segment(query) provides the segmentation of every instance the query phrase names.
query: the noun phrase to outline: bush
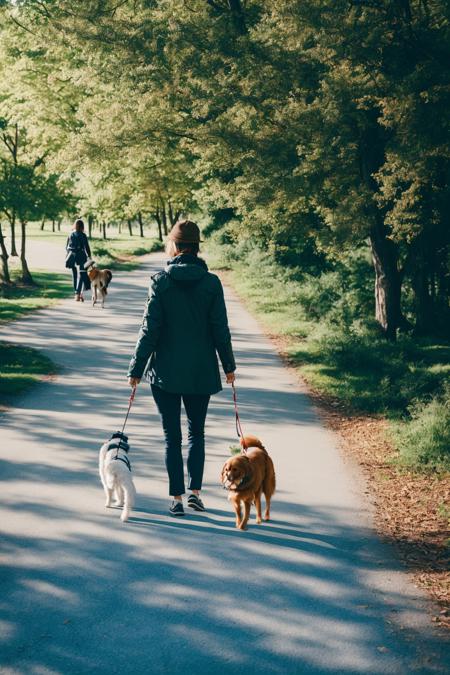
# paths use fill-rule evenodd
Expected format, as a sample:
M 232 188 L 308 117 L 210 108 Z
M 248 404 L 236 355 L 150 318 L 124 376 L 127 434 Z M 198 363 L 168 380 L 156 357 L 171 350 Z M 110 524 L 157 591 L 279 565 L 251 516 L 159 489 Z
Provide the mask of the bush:
M 429 400 L 416 402 L 409 407 L 410 420 L 399 425 L 394 436 L 394 441 L 400 453 L 400 461 L 407 465 L 418 465 L 429 468 L 443 468 L 450 471 L 450 386 L 446 385 L 442 395 L 436 395 Z

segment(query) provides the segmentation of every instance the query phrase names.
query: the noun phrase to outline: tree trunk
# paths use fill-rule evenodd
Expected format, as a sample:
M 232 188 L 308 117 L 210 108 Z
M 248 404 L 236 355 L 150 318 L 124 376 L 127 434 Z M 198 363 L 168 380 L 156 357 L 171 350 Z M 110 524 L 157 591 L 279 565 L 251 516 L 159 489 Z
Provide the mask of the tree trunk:
M 92 236 L 92 230 L 94 219 L 92 215 L 90 213 L 88 216 L 88 232 L 89 240 Z
M 398 267 L 398 254 L 396 245 L 386 237 L 385 228 L 381 223 L 371 228 L 370 237 L 371 251 L 375 274 L 375 316 L 387 338 L 395 342 L 397 330 L 405 321 L 402 315 L 400 302 L 401 298 L 401 277 Z
M 16 215 L 14 211 L 12 215 L 10 222 L 11 242 L 11 256 L 18 256 L 17 248 L 16 247 L 15 227 L 16 219 Z
M 160 213 L 159 206 L 157 206 L 155 212 L 154 216 L 157 223 L 158 229 L 158 237 L 159 241 L 163 241 L 162 229 Z
M 144 234 L 143 223 L 142 214 L 140 210 L 137 215 L 139 224 L 140 232 L 140 237 L 144 238 Z
M 165 236 L 167 236 L 168 232 L 167 223 L 167 215 L 165 206 L 165 202 L 161 199 L 161 216 L 163 231 Z
M 102 237 L 105 241 L 107 239 L 106 230 L 106 222 L 103 220 L 101 224 L 102 232 Z
M 241 0 L 228 0 L 230 9 L 232 14 L 233 22 L 236 29 L 239 34 L 244 35 L 247 33 L 247 28 L 243 9 L 242 5 Z
M 29 285 L 34 285 L 33 279 L 29 270 L 26 258 L 26 222 L 21 220 L 21 252 L 20 256 L 22 271 L 22 275 L 21 279 L 24 284 Z
M 131 219 L 129 219 L 127 220 L 128 228 L 130 236 L 133 236 L 132 225 Z
M 1 223 L 0 224 L 0 248 L 2 263 L 2 269 L 0 273 L 0 280 L 2 284 L 10 284 L 11 280 L 9 272 L 8 259 L 9 258 L 6 247 L 4 242 L 4 238 L 2 230 Z
M 45 218 L 43 218 L 41 224 L 40 228 L 42 232 L 44 230 L 45 222 Z
M 52 223 L 52 231 L 54 234 L 55 230 L 55 221 L 53 218 Z
M 120 235 L 122 231 L 122 223 L 123 222 L 119 221 L 118 226 L 118 234 Z
M 370 229 L 369 235 L 372 257 L 375 273 L 375 316 L 387 338 L 396 341 L 397 329 L 409 325 L 401 311 L 401 299 L 402 275 L 399 270 L 398 251 L 397 245 L 387 237 L 388 231 L 384 223 L 384 214 L 373 202 L 372 209 L 372 216 L 374 220 L 374 224 Z M 360 172 L 362 181 L 374 195 L 378 192 L 378 186 L 374 177 L 376 173 L 383 164 L 385 159 L 385 144 L 384 131 L 379 124 L 380 110 L 376 108 L 372 108 L 365 113 L 365 127 L 360 136 L 359 143 Z
M 412 288 L 414 293 L 415 309 L 415 314 L 416 320 L 414 330 L 414 334 L 422 336 L 433 334 L 435 325 L 434 309 L 429 290 L 428 276 L 422 265 L 414 271 L 411 278 Z
M 57 222 L 58 232 L 62 231 L 61 230 L 61 222 L 60 218 Z
M 415 319 L 414 334 L 422 336 L 433 335 L 439 332 L 439 318 L 441 318 L 437 305 L 436 283 L 435 279 L 438 268 L 438 261 L 434 247 L 435 243 L 426 231 L 418 235 L 411 245 L 411 283 L 414 296 L 414 306 Z
M 174 215 L 171 202 L 169 198 L 168 200 L 168 213 L 170 222 L 172 226 L 175 224 L 176 220 L 174 219 Z

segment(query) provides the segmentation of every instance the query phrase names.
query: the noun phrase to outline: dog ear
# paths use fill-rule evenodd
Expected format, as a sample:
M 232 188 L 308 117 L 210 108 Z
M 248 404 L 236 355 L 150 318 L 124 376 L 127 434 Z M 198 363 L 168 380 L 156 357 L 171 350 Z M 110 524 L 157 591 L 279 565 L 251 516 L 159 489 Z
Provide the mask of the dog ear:
M 220 482 L 223 484 L 225 481 L 225 474 L 228 463 L 229 462 L 225 462 L 225 463 L 222 468 L 222 470 L 220 476 Z

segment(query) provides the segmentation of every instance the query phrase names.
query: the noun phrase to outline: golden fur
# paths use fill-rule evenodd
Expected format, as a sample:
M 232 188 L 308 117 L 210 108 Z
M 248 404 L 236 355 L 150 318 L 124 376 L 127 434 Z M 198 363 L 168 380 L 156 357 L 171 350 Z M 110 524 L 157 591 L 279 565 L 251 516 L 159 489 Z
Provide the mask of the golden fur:
M 241 440 L 241 444 L 246 450 L 246 454 L 234 455 L 223 465 L 221 476 L 221 482 L 229 491 L 228 498 L 232 504 L 236 515 L 236 527 L 242 530 L 246 529 L 250 514 L 251 504 L 254 503 L 256 508 L 256 521 L 259 525 L 262 521 L 261 512 L 261 496 L 263 492 L 267 503 L 264 518 L 267 522 L 270 518 L 270 502 L 275 490 L 275 474 L 273 462 L 259 439 L 253 436 L 247 436 Z M 244 516 L 242 516 L 242 503 L 244 507 Z

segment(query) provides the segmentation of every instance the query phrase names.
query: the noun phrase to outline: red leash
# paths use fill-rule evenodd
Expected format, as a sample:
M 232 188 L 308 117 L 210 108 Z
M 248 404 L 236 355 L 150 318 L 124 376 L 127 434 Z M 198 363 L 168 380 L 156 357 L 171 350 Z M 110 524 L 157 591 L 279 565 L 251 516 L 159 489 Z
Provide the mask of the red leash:
M 131 408 L 133 402 L 135 397 L 136 391 L 136 385 L 132 388 L 132 392 L 129 399 L 129 403 L 128 408 L 121 432 L 123 435 L 128 418 Z
M 133 402 L 135 397 L 136 391 L 136 384 L 132 389 L 132 391 L 129 400 L 128 408 L 124 422 L 122 427 L 121 434 L 123 435 L 127 422 L 131 408 Z M 116 458 L 118 457 L 118 453 L 120 448 L 121 439 L 119 439 L 119 441 L 117 449 Z
M 233 399 L 235 411 L 236 430 L 238 438 L 240 438 L 240 442 L 242 450 L 245 455 L 246 447 L 244 441 L 244 436 L 241 423 L 237 405 L 237 398 L 236 389 L 233 381 L 232 385 L 233 395 Z

